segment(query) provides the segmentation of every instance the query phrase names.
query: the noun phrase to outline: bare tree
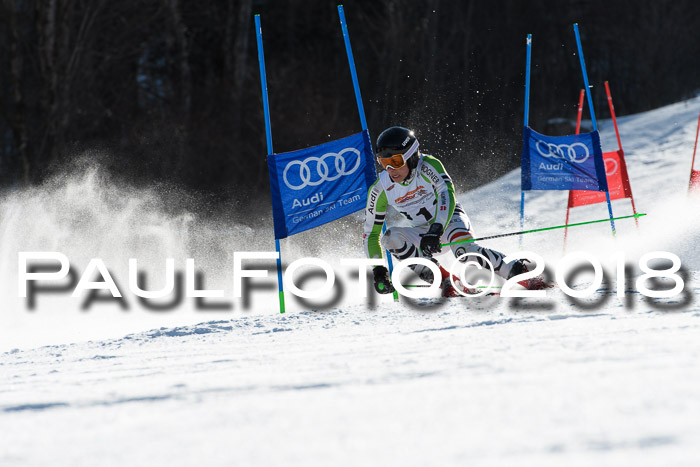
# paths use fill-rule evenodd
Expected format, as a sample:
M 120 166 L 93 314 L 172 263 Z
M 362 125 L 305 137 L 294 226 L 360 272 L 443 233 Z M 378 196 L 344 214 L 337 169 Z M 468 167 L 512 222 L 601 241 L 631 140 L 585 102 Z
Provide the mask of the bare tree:
M 84 1 L 74 0 L 36 0 L 36 26 L 38 41 L 38 61 L 40 68 L 42 87 L 42 97 L 41 104 L 43 109 L 44 133 L 38 153 L 46 163 L 51 164 L 56 161 L 57 149 L 63 146 L 65 134 L 71 123 L 71 103 L 73 87 L 85 71 L 81 67 L 83 57 L 90 49 L 88 44 L 97 18 L 105 0 Z M 77 28 L 73 22 L 78 19 Z
M 187 36 L 187 29 L 182 16 L 180 0 L 166 0 L 169 8 L 173 24 L 179 54 L 178 57 L 178 66 L 180 71 L 179 96 L 181 117 L 183 124 L 183 130 L 186 135 L 189 129 L 191 114 L 192 92 L 192 85 L 191 70 L 189 60 L 189 42 Z
M 12 84 L 12 97 L 14 108 L 14 113 L 9 119 L 15 143 L 19 153 L 21 168 L 21 178 L 24 184 L 29 184 L 31 172 L 31 154 L 27 123 L 27 109 L 23 92 L 24 80 L 24 71 L 23 60 L 18 29 L 15 0 L 5 0 L 3 7 L 6 11 L 9 25 L 9 41 L 10 65 Z

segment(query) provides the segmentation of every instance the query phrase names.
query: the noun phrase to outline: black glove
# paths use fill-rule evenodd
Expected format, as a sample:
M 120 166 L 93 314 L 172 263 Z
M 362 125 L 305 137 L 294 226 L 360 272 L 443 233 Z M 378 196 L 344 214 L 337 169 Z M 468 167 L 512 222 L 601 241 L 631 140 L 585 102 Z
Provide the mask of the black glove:
M 421 235 L 420 249 L 424 256 L 428 257 L 432 257 L 432 255 L 441 251 L 440 243 L 440 239 L 443 233 L 443 225 L 438 223 L 433 223 L 430 227 L 427 233 Z
M 373 269 L 374 279 L 374 287 L 377 292 L 381 294 L 386 294 L 394 292 L 394 288 L 391 282 L 388 270 L 383 266 L 378 266 Z

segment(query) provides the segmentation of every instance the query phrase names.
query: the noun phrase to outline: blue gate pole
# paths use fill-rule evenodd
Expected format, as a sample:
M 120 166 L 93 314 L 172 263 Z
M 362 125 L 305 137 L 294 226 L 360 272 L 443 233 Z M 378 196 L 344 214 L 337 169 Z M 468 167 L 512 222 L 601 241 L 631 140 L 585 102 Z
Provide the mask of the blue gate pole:
M 260 71 L 265 122 L 267 146 L 267 153 L 268 157 L 273 156 L 273 149 L 271 131 L 271 124 L 268 97 L 262 38 L 260 15 L 254 15 L 257 41 L 258 56 Z M 276 252 L 278 253 L 277 262 L 278 285 L 279 305 L 280 313 L 285 313 L 285 304 L 283 283 L 281 261 L 281 252 L 279 239 L 275 238 L 275 242 Z
M 598 131 L 597 123 L 594 112 L 593 102 L 591 96 L 590 90 L 581 43 L 579 31 L 577 22 L 573 24 L 576 39 L 585 88 L 589 105 L 589 109 L 591 117 L 593 128 L 594 131 Z M 613 214 L 612 210 L 608 184 L 606 178 L 606 197 L 609 213 L 613 238 L 616 234 L 616 230 L 613 218 Z
M 348 60 L 351 73 L 357 105 L 363 131 L 368 129 L 363 105 L 352 51 L 349 36 L 348 30 L 342 5 L 338 5 L 338 11 Z M 393 264 L 390 252 L 385 249 L 390 275 L 393 273 Z M 393 295 L 395 301 L 399 301 L 398 293 L 394 290 Z M 382 232 L 386 233 L 386 223 L 383 223 Z
M 532 34 L 528 34 L 526 42 L 527 47 L 526 70 L 525 98 L 524 113 L 524 128 L 529 127 L 529 109 L 530 87 L 531 54 L 531 50 Z M 522 188 L 522 180 L 521 182 L 521 197 L 520 220 L 521 231 L 524 230 L 524 216 L 525 198 L 524 191 Z M 521 234 L 519 237 L 519 246 L 521 250 L 523 246 L 523 238 Z M 522 163 L 521 165 L 521 171 L 522 169 Z
M 337 5 L 338 11 L 347 55 L 357 104 L 362 127 L 363 130 L 367 130 L 367 124 L 359 86 L 359 82 L 357 76 L 355 64 L 350 42 L 348 30 L 342 5 Z

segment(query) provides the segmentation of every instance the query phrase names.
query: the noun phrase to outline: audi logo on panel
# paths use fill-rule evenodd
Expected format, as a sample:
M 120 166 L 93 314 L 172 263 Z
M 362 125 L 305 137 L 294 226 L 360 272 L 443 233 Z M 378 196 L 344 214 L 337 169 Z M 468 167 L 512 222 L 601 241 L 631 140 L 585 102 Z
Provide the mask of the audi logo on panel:
M 327 153 L 320 157 L 313 156 L 307 158 L 302 161 L 292 161 L 288 163 L 283 172 L 283 180 L 287 187 L 294 190 L 300 190 L 309 186 L 317 186 L 324 182 L 336 180 L 340 177 L 352 174 L 360 167 L 362 160 L 362 156 L 359 150 L 352 148 L 346 148 L 337 153 Z M 332 158 L 332 165 L 335 169 L 335 174 L 332 174 L 332 169 L 328 164 L 328 160 Z M 355 154 L 356 159 L 352 168 L 348 168 L 352 163 L 352 154 Z M 288 180 L 291 175 L 292 181 Z
M 549 143 L 539 140 L 536 141 L 535 147 L 539 154 L 545 157 L 552 157 L 563 160 L 567 158 L 573 163 L 584 163 L 590 156 L 588 148 L 585 144 L 578 142 L 571 144 L 572 145 L 562 144 L 558 145 L 553 143 Z
M 618 169 L 618 163 L 615 159 L 609 158 L 611 159 L 605 159 L 606 173 L 607 176 L 610 176 L 616 173 Z

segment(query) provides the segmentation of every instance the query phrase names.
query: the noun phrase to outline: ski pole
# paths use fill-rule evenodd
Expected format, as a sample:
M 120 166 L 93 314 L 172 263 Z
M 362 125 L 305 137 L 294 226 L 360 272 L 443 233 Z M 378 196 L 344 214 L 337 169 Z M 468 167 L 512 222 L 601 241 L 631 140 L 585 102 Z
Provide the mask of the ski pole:
M 626 216 L 590 221 L 572 224 L 568 224 L 550 227 L 502 234 L 478 238 L 474 238 L 463 240 L 461 240 L 449 243 L 440 244 L 441 249 L 443 247 L 461 243 L 466 243 L 484 240 L 530 233 L 538 232 L 557 229 L 584 225 L 603 222 L 609 222 L 612 220 L 617 220 L 629 218 L 637 218 L 647 215 L 644 213 L 635 213 L 637 214 Z

